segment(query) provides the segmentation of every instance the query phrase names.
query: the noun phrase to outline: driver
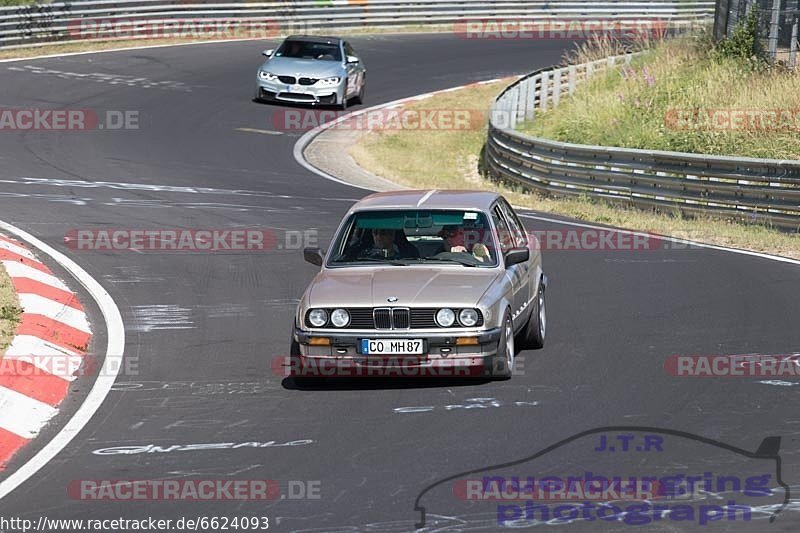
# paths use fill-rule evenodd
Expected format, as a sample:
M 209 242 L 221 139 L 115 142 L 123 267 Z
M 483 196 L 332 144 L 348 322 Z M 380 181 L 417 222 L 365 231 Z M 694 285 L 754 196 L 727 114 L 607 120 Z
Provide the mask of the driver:
M 395 241 L 395 229 L 375 228 L 372 230 L 373 246 L 365 250 L 361 255 L 374 258 L 397 258 L 399 255 L 399 249 Z

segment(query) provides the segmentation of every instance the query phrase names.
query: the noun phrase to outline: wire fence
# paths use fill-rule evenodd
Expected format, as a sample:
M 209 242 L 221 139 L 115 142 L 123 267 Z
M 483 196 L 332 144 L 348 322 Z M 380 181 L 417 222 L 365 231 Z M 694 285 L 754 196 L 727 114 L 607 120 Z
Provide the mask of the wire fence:
M 800 0 L 717 0 L 715 8 L 715 17 L 714 34 L 717 41 L 731 36 L 739 24 L 743 24 L 750 13 L 755 10 L 757 14 L 757 35 L 762 48 L 773 62 L 781 62 L 793 68 L 797 67 L 798 37 L 798 29 L 800 25 Z

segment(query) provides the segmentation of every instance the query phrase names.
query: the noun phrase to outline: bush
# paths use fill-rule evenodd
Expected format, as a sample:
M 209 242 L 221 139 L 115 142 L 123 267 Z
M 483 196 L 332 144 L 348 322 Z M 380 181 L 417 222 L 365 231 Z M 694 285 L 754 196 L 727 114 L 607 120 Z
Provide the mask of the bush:
M 759 12 L 757 7 L 753 7 L 751 11 L 744 21 L 737 24 L 731 36 L 723 40 L 718 43 L 715 51 L 718 59 L 724 59 L 745 60 L 753 67 L 758 67 L 763 66 L 766 62 L 766 55 L 758 35 Z

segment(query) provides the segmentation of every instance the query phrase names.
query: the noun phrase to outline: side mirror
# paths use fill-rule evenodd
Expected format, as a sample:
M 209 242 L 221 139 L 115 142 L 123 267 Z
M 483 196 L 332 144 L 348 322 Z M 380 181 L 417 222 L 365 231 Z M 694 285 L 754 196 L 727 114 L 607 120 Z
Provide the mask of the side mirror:
M 349 64 L 354 64 L 359 62 L 359 58 L 355 56 L 347 56 L 346 61 Z
M 307 262 L 321 267 L 323 263 L 324 258 L 319 248 L 310 247 L 306 247 L 303 251 L 304 259 Z
M 273 55 L 274 49 L 269 49 L 262 51 L 262 55 L 263 55 L 266 57 L 270 57 Z
M 511 250 L 505 254 L 505 262 L 506 268 L 516 264 L 523 263 L 528 261 L 530 257 L 530 252 L 528 248 L 517 248 Z

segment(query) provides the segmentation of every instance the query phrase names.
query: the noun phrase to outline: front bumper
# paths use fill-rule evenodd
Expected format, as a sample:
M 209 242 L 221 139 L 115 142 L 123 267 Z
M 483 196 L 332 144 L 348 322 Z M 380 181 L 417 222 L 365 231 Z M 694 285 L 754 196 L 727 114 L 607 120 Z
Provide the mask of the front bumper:
M 257 99 L 268 101 L 277 101 L 299 103 L 331 105 L 339 104 L 344 93 L 345 89 L 345 81 L 341 81 L 337 86 L 317 87 L 315 85 L 305 86 L 297 84 L 293 85 L 289 85 L 276 81 L 268 81 L 257 78 L 256 95 Z
M 368 376 L 411 377 L 476 377 L 489 375 L 502 333 L 501 328 L 467 332 L 415 330 L 396 331 L 324 332 L 311 331 L 295 328 L 294 337 L 300 347 L 300 353 L 290 364 L 292 375 L 336 377 Z M 361 351 L 361 340 L 366 339 L 377 339 L 410 338 L 423 340 L 423 355 L 364 355 Z M 312 344 L 312 339 L 328 339 L 329 345 Z M 471 339 L 474 344 L 463 344 L 463 339 Z

